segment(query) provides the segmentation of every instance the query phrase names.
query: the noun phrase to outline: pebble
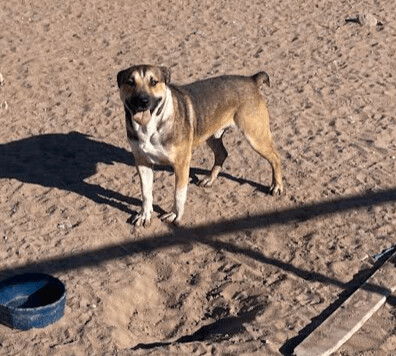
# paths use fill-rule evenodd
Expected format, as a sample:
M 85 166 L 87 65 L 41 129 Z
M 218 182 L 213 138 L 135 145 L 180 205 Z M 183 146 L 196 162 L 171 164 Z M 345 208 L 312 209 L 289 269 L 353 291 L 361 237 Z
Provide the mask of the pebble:
M 369 13 L 364 13 L 356 16 L 357 17 L 347 18 L 345 20 L 346 22 L 350 22 L 360 24 L 361 26 L 374 27 L 378 26 L 379 30 L 383 27 L 383 23 L 379 21 L 378 20 L 375 16 Z
M 4 84 L 4 78 L 2 74 L 0 72 L 0 86 L 3 86 Z
M 358 20 L 360 25 L 366 26 L 373 27 L 377 26 L 378 22 L 377 18 L 374 15 L 367 13 L 359 15 L 358 16 Z
M 69 222 L 65 222 L 67 223 L 58 223 L 57 227 L 60 229 L 64 230 L 69 229 L 70 229 L 74 226 Z

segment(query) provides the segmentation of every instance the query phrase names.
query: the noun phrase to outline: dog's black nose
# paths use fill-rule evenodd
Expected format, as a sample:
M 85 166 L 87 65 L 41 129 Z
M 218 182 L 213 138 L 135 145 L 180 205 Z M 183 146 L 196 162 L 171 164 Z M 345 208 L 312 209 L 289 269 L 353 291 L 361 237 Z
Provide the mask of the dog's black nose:
M 151 100 L 149 96 L 142 94 L 138 94 L 140 95 L 133 96 L 127 99 L 126 103 L 129 109 L 136 113 L 139 112 L 148 110 L 151 104 Z
M 140 104 L 142 107 L 148 107 L 149 102 L 149 98 L 145 96 L 142 96 L 139 98 Z

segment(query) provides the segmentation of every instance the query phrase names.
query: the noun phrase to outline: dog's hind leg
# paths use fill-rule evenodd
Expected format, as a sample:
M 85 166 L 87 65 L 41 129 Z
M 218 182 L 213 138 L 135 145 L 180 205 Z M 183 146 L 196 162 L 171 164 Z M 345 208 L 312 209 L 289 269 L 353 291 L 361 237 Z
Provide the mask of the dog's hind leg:
M 283 192 L 283 188 L 281 168 L 281 163 L 279 155 L 277 151 L 274 147 L 272 142 L 266 142 L 265 140 L 250 136 L 246 135 L 247 138 L 253 149 L 257 152 L 269 162 L 271 166 L 272 170 L 272 183 L 270 189 L 270 193 L 273 195 L 280 194 Z
M 216 138 L 216 136 L 210 137 L 207 141 L 208 146 L 210 147 L 214 154 L 215 161 L 210 174 L 206 177 L 202 179 L 198 182 L 198 185 L 204 187 L 210 187 L 220 172 L 223 164 L 228 155 L 227 150 L 226 150 L 222 141 L 222 136 L 223 132 L 221 132 L 220 137 Z
M 258 110 L 252 113 L 251 108 L 242 108 L 235 117 L 235 121 L 237 125 L 242 131 L 253 149 L 263 157 L 270 163 L 272 170 L 272 183 L 270 188 L 270 192 L 272 195 L 281 194 L 283 191 L 282 174 L 280 157 L 274 146 L 269 126 L 269 120 L 267 111 L 264 103 L 260 102 L 257 108 Z

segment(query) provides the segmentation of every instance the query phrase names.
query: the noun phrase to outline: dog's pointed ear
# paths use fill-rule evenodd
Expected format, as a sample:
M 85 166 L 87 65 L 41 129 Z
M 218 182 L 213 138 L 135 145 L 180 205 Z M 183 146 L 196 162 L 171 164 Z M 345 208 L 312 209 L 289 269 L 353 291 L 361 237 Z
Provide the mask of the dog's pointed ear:
M 163 78 L 163 82 L 164 80 L 165 84 L 169 84 L 171 80 L 171 72 L 169 68 L 164 66 L 160 66 L 159 68 L 161 71 Z
M 118 71 L 117 78 L 117 82 L 119 89 L 120 87 L 123 83 L 124 83 L 126 74 L 127 74 L 127 70 L 123 70 L 119 72 Z

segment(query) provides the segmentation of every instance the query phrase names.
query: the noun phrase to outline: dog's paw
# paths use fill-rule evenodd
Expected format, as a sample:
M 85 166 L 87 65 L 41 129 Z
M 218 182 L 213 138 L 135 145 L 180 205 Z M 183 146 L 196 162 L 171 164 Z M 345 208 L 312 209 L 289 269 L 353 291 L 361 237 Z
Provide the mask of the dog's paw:
M 270 188 L 270 194 L 274 196 L 275 195 L 281 195 L 283 192 L 283 188 L 282 184 L 273 183 Z
M 143 212 L 143 211 L 139 213 L 133 218 L 131 224 L 137 227 L 138 227 L 142 226 L 147 227 L 150 225 L 151 221 L 151 212 Z
M 178 221 L 176 213 L 172 212 L 171 212 L 163 214 L 160 218 L 161 220 L 168 223 L 173 223 L 177 224 Z
M 213 179 L 212 180 L 210 176 L 206 177 L 198 181 L 198 186 L 203 187 L 211 187 L 213 183 L 214 180 Z

